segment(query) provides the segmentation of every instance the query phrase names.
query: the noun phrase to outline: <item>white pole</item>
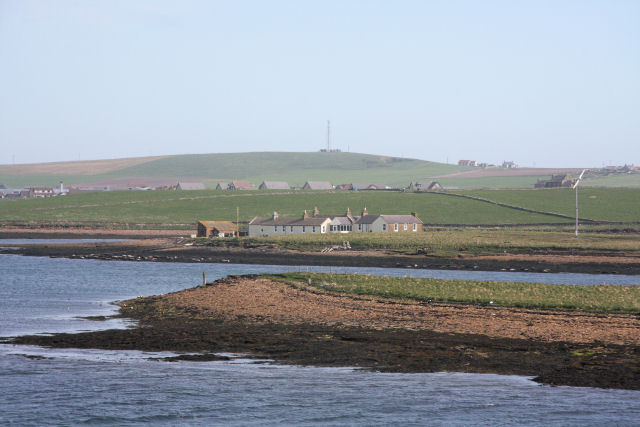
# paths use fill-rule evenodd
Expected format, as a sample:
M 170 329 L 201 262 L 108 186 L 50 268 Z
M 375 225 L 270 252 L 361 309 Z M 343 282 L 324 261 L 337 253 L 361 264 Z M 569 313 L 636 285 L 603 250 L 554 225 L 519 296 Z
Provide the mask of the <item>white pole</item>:
M 577 240 L 578 236 L 578 185 L 576 185 L 575 188 L 575 199 L 576 203 L 575 210 L 576 214 L 575 223 L 575 237 Z

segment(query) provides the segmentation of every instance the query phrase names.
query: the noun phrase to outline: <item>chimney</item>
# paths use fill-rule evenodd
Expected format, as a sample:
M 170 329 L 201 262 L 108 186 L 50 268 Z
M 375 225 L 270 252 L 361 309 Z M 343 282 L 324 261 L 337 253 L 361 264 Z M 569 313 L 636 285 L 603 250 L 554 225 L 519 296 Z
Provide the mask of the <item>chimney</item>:
M 418 218 L 417 217 L 417 213 L 415 212 L 411 212 L 411 216 Z
M 346 216 L 349 217 L 351 216 L 351 213 L 350 208 L 347 208 Z
M 275 210 L 273 213 L 273 220 L 277 220 L 278 218 L 278 214 Z
M 303 219 L 308 219 L 309 217 L 309 215 L 306 209 L 305 208 L 303 215 Z
M 362 212 L 361 216 L 363 216 L 363 217 L 368 215 L 367 209 L 365 206 Z
M 314 207 L 313 217 L 314 215 L 314 217 L 318 215 L 319 215 L 319 211 L 317 207 L 318 206 Z

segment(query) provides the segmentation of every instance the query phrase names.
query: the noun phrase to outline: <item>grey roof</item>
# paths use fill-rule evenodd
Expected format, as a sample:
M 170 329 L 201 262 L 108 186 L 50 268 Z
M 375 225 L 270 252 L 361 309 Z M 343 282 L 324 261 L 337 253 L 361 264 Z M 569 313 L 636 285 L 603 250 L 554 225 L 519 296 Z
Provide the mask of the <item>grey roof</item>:
M 366 215 L 361 217 L 356 223 L 359 224 L 371 224 L 379 218 L 381 217 L 385 222 L 389 224 L 398 223 L 404 223 L 411 224 L 415 223 L 418 224 L 422 224 L 422 221 L 418 218 L 412 215 Z
M 329 190 L 333 189 L 333 187 L 331 183 L 327 181 L 307 181 L 304 187 L 302 187 L 306 189 L 319 190 Z
M 279 217 L 275 219 L 272 217 L 256 217 L 248 223 L 251 225 L 278 226 L 282 225 L 289 226 L 319 226 L 323 224 L 328 218 L 323 218 L 313 217 L 305 218 L 299 217 L 295 218 L 289 217 Z
M 363 215 L 365 216 L 361 216 L 356 222 L 358 224 L 371 224 L 381 216 L 379 215 Z
M 385 189 L 389 188 L 389 186 L 385 184 L 375 183 L 354 183 L 351 185 L 355 188 L 360 189 Z
M 203 190 L 205 189 L 205 185 L 201 182 L 178 182 L 177 187 L 178 187 L 183 190 Z
M 265 181 L 258 187 L 261 189 L 285 189 L 287 190 L 291 188 L 287 182 L 277 181 Z

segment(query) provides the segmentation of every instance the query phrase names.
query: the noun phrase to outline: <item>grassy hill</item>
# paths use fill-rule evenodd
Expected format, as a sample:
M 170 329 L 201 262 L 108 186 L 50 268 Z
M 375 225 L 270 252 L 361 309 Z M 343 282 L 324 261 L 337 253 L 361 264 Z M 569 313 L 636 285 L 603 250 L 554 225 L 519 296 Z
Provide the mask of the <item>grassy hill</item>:
M 355 182 L 372 182 L 406 186 L 412 180 L 425 180 L 431 176 L 461 171 L 467 168 L 420 160 L 353 153 L 307 153 L 262 152 L 258 153 L 232 153 L 183 155 L 84 162 L 66 162 L 31 165 L 0 165 L 0 182 L 12 186 L 35 185 L 57 185 L 61 179 L 67 184 L 123 178 L 168 178 L 170 183 L 178 179 L 203 180 L 248 180 L 257 185 L 264 180 L 288 181 L 290 185 L 302 185 L 308 180 L 328 180 L 335 184 Z M 216 182 L 209 182 L 212 187 Z

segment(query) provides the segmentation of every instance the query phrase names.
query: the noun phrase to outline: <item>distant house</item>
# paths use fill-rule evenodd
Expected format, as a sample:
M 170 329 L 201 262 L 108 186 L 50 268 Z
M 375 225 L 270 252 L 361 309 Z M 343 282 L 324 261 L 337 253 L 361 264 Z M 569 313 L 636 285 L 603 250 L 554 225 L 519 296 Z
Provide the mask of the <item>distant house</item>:
M 383 190 L 390 189 L 391 187 L 385 184 L 375 183 L 353 183 L 352 185 L 354 190 Z
M 549 188 L 572 187 L 576 180 L 573 179 L 570 174 L 555 174 L 548 180 L 538 180 L 534 185 L 535 188 Z
M 233 181 L 229 184 L 228 189 L 231 190 L 253 190 L 256 188 L 248 181 Z
M 29 192 L 29 197 L 42 198 L 51 197 L 55 196 L 55 192 L 53 188 L 54 187 L 46 187 L 37 186 L 33 187 L 26 187 Z
M 303 190 L 332 190 L 333 188 L 332 184 L 330 182 L 322 181 L 307 181 L 303 187 Z
M 432 181 L 428 182 L 411 182 L 408 188 L 411 191 L 419 192 L 422 191 L 437 191 L 443 189 L 442 185 L 436 181 Z
M 217 184 L 216 189 L 217 190 L 228 190 L 229 188 L 230 183 L 222 182 L 221 182 Z
M 8 188 L 5 184 L 1 183 L 0 184 L 0 190 L 8 189 Z
M 503 161 L 502 166 L 502 168 L 518 168 L 518 166 L 515 162 L 511 161 Z
M 205 186 L 204 183 L 200 182 L 178 182 L 176 186 L 176 190 L 205 190 Z
M 289 190 L 290 188 L 289 184 L 287 182 L 273 181 L 263 181 L 258 188 L 261 190 Z
M 471 166 L 476 167 L 478 166 L 478 162 L 474 160 L 459 160 L 458 165 L 461 166 Z
M 260 236 L 268 236 L 292 234 L 323 234 L 327 233 L 331 219 L 327 217 L 310 217 L 305 209 L 302 217 L 280 217 L 276 211 L 271 217 L 255 217 L 249 223 L 249 237 Z
M 343 184 L 334 186 L 336 190 L 383 190 L 392 188 L 385 184 L 365 183 L 351 183 L 347 184 Z
M 236 237 L 238 230 L 236 225 L 229 221 L 198 221 L 197 226 L 197 237 Z
M 355 222 L 356 228 L 355 232 L 388 232 L 393 233 L 422 232 L 422 221 L 418 218 L 416 213 L 412 213 L 411 215 L 368 215 L 366 208 L 363 211 L 362 216 Z
M 354 184 L 340 184 L 335 186 L 335 190 L 354 190 Z

